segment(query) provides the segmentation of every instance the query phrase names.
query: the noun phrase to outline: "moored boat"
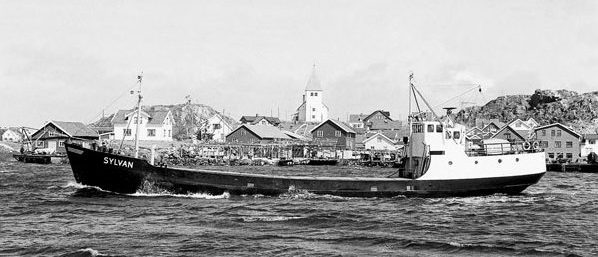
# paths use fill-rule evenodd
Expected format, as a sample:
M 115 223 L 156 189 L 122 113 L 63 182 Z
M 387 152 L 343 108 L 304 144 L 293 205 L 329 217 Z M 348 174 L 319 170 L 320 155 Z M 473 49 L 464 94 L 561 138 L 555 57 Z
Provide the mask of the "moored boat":
M 465 140 L 465 127 L 436 117 L 432 120 L 421 119 L 420 113 L 410 116 L 410 138 L 404 140 L 407 144 L 406 155 L 398 172 L 391 177 L 330 177 L 265 175 L 220 171 L 191 169 L 161 166 L 140 158 L 121 155 L 109 151 L 85 148 L 74 143 L 65 143 L 66 149 L 76 182 L 86 185 L 95 186 L 105 190 L 121 193 L 133 193 L 149 185 L 168 190 L 174 193 L 206 192 L 216 194 L 227 192 L 234 194 L 252 194 L 275 195 L 297 190 L 318 194 L 367 197 L 383 197 L 400 195 L 433 196 L 466 196 L 495 194 L 493 193 L 517 194 L 539 181 L 546 171 L 543 152 L 538 149 L 531 149 L 523 147 L 524 142 L 510 142 L 497 145 L 486 145 L 481 148 L 470 148 Z M 410 93 L 421 95 L 411 83 Z M 141 97 L 140 95 L 137 110 L 139 111 Z

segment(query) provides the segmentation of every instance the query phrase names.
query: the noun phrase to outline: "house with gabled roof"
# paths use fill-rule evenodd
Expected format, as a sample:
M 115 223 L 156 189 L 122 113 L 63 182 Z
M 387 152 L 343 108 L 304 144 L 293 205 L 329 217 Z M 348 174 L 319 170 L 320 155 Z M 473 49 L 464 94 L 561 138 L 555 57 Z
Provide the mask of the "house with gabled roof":
M 280 119 L 276 117 L 274 117 L 262 116 L 257 114 L 254 116 L 242 116 L 240 120 L 241 124 L 254 125 L 262 125 L 279 126 L 281 123 Z
M 582 137 L 581 135 L 572 129 L 560 123 L 555 123 L 534 128 L 533 137 L 539 142 L 540 148 L 543 148 L 547 159 L 551 161 L 558 160 L 574 161 L 580 159 L 581 152 L 580 149 L 580 144 Z
M 508 125 L 505 125 L 490 137 L 491 138 L 504 139 L 510 142 L 522 142 L 527 140 L 528 138 L 528 133 L 522 134 L 517 130 L 513 129 L 514 128 Z
M 209 141 L 217 142 L 221 143 L 226 141 L 226 135 L 233 131 L 233 124 L 231 124 L 219 114 L 217 113 L 211 117 L 207 119 L 205 123 L 203 123 L 200 129 L 202 136 L 201 134 L 202 139 Z
M 237 128 L 227 135 L 226 136 L 226 142 L 229 143 L 260 144 L 278 143 L 282 141 L 289 141 L 293 139 L 290 137 L 277 127 L 266 125 L 255 125 L 243 124 Z
M 17 129 L 13 128 L 7 128 L 3 129 L 0 129 L 0 141 L 19 142 L 22 140 L 22 136 L 21 133 L 19 133 Z
M 174 121 L 170 110 L 142 111 L 140 113 L 139 140 L 162 141 L 173 141 L 173 133 L 172 129 Z M 114 138 L 118 140 L 134 140 L 137 129 L 137 114 L 136 110 L 119 110 L 112 118 L 111 122 L 113 125 Z
M 70 139 L 72 142 L 81 144 L 88 147 L 93 140 L 97 140 L 99 138 L 99 134 L 84 124 L 80 122 L 50 121 L 31 135 L 32 144 L 34 149 L 44 149 L 44 152 L 51 153 L 65 153 L 64 142 Z
M 374 133 L 374 134 L 366 138 L 363 142 L 365 149 L 370 150 L 386 150 L 393 151 L 397 150 L 397 148 L 396 141 L 389 138 L 383 134 L 381 133 Z
M 329 119 L 315 126 L 310 132 L 312 134 L 313 142 L 316 143 L 327 146 L 334 147 L 339 150 L 351 150 L 355 148 L 355 141 L 356 133 L 351 126 L 340 121 L 332 119 Z

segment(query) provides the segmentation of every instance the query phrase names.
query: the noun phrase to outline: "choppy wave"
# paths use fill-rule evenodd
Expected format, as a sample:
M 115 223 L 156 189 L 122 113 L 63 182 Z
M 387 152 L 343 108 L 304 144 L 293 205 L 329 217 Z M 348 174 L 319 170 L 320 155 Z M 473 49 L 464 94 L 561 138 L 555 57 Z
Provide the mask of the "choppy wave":
M 206 199 L 226 199 L 230 198 L 230 194 L 227 192 L 222 193 L 224 194 L 218 195 L 213 195 L 205 193 L 201 193 L 181 194 L 174 194 L 169 192 L 155 193 L 149 193 L 137 192 L 133 194 L 127 194 L 128 196 L 143 197 L 172 197 L 185 198 Z

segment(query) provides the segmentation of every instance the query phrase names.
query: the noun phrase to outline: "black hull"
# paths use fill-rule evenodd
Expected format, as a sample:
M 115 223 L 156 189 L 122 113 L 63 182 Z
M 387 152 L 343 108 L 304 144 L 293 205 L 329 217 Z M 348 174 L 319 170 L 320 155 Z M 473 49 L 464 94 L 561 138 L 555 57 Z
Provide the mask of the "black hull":
M 277 195 L 295 190 L 319 194 L 362 197 L 390 197 L 399 195 L 412 196 L 478 196 L 498 193 L 511 194 L 518 194 L 529 186 L 537 183 L 544 173 L 520 176 L 472 179 L 446 180 L 417 180 L 397 178 L 361 178 L 273 176 L 226 172 L 210 171 L 159 167 L 151 165 L 146 161 L 139 159 L 95 151 L 71 144 L 66 144 L 67 152 L 76 181 L 81 184 L 98 187 L 104 190 L 127 194 L 134 193 L 146 186 L 151 185 L 177 193 L 205 192 L 215 194 L 221 194 L 225 192 L 238 195 L 249 194 Z

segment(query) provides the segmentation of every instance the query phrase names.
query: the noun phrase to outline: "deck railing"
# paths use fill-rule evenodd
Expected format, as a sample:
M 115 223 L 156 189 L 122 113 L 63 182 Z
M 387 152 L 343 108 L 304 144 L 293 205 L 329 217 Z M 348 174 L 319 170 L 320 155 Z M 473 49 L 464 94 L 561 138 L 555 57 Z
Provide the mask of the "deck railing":
M 516 154 L 523 153 L 540 152 L 544 150 L 539 146 L 539 142 L 519 141 L 514 141 L 512 142 L 486 143 L 487 144 L 474 145 L 478 147 L 466 147 L 465 153 L 469 156 L 478 156 L 497 155 Z

